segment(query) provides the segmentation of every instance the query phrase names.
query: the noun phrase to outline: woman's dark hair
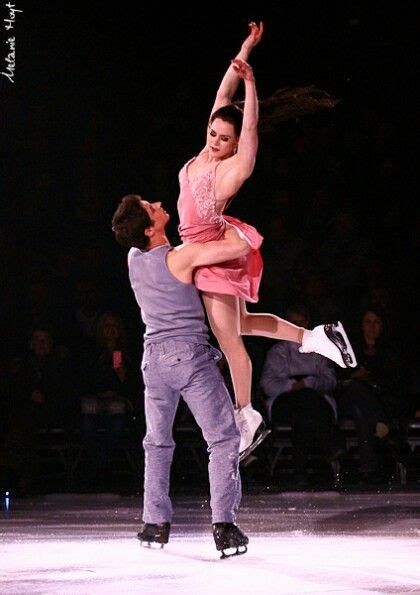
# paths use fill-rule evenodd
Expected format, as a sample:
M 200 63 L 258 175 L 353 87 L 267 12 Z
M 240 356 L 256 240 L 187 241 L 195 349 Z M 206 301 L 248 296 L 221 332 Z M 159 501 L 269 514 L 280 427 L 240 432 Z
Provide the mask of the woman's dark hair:
M 234 104 L 228 104 L 218 109 L 211 115 L 210 120 L 210 124 L 212 124 L 214 120 L 218 118 L 233 125 L 236 136 L 240 136 L 242 126 L 243 114 L 242 110 Z
M 135 247 L 141 249 L 145 249 L 149 243 L 149 239 L 144 233 L 145 229 L 151 226 L 152 222 L 147 212 L 141 203 L 141 198 L 139 195 L 129 194 L 122 198 L 121 202 L 114 214 L 112 220 L 112 229 L 115 235 L 116 240 L 122 245 L 128 248 Z
M 389 338 L 389 331 L 387 315 L 384 309 L 380 305 L 376 304 L 369 304 L 362 309 L 360 317 L 360 322 L 361 326 L 366 315 L 366 314 L 370 312 L 374 314 L 381 320 L 382 324 L 382 329 L 380 337 L 378 339 L 378 343 L 386 342 Z

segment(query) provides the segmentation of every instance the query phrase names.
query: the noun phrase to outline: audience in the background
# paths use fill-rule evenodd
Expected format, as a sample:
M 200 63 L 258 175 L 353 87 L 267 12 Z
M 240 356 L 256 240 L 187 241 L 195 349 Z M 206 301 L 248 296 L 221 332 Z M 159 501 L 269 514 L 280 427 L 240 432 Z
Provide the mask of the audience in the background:
M 339 320 L 341 317 L 339 306 L 335 297 L 331 286 L 327 281 L 325 276 L 320 271 L 312 271 L 307 277 L 302 297 L 304 302 L 308 307 L 311 313 L 311 318 L 313 325 L 321 324 L 324 320 Z
M 380 473 L 377 449 L 379 440 L 388 436 L 392 423 L 406 416 L 408 411 L 408 394 L 409 380 L 407 363 L 387 334 L 386 317 L 378 305 L 372 305 L 365 309 L 360 319 L 359 340 L 354 342 L 355 351 L 359 366 L 349 374 L 349 378 L 341 382 L 338 393 L 338 413 L 340 418 L 350 418 L 354 423 L 357 435 L 362 478 L 367 481 L 380 479 Z
M 31 281 L 26 292 L 23 296 L 17 313 L 18 331 L 25 340 L 29 330 L 39 326 L 44 326 L 55 330 L 58 327 L 63 323 L 62 313 L 55 298 L 54 289 L 51 284 L 47 272 L 43 276 Z M 20 295 L 15 298 L 19 299 Z
M 290 229 L 291 224 L 286 215 L 280 211 L 278 205 L 275 210 L 270 213 L 270 217 L 265 223 L 264 242 L 262 246 L 262 251 L 264 259 L 264 272 L 262 280 L 261 299 L 261 307 L 268 311 L 275 311 L 289 303 L 291 298 L 292 282 L 294 270 L 298 261 L 308 248 L 306 241 Z
M 335 420 L 335 404 L 332 395 L 336 385 L 336 379 L 332 362 L 316 353 L 304 354 L 299 353 L 298 344 L 279 340 L 268 352 L 261 377 L 261 386 L 267 398 L 266 403 L 268 418 L 273 426 L 286 423 L 291 425 L 294 464 L 296 471 L 295 484 L 301 485 L 307 482 L 307 467 L 309 454 L 313 451 L 315 445 L 321 450 L 327 460 L 331 461 L 338 457 L 341 452 Z M 308 328 L 312 326 L 309 310 L 304 305 L 293 305 L 286 311 L 286 319 L 301 327 Z
M 93 482 L 98 474 L 111 471 L 110 465 L 112 454 L 119 444 L 128 420 L 128 415 L 133 411 L 139 388 L 138 372 L 129 351 L 126 338 L 126 332 L 121 317 L 113 312 L 107 311 L 99 319 L 96 331 L 96 348 L 85 361 L 79 363 L 81 399 L 81 430 L 88 457 L 88 478 Z M 103 435 L 98 435 L 98 428 L 103 430 Z
M 76 348 L 93 348 L 95 341 L 97 325 L 102 312 L 101 302 L 98 289 L 94 281 L 88 278 L 78 280 L 75 289 L 75 308 L 73 313 L 74 323 L 74 336 L 73 341 Z
M 340 373 L 338 411 L 354 421 L 359 438 L 362 471 L 368 482 L 378 474 L 377 446 L 388 439 L 377 437 L 393 431 L 394 420 L 419 411 L 417 376 L 409 384 L 407 368 L 417 370 L 413 316 L 417 306 L 414 291 L 415 253 L 419 235 L 410 233 L 411 222 L 400 195 L 408 189 L 405 144 L 398 141 L 398 130 L 389 115 L 369 106 L 340 102 L 334 110 L 286 122 L 268 139 L 263 134 L 254 176 L 242 190 L 240 202 L 233 201 L 229 213 L 235 216 L 251 209 L 265 240 L 262 246 L 265 265 L 259 310 L 284 312 L 291 303 L 305 303 L 310 309 L 313 321 L 343 318 L 347 328 L 354 324 L 353 343 L 360 333 L 357 352 L 360 367 L 347 375 Z M 29 486 L 36 475 L 36 433 L 42 424 L 71 426 L 83 397 L 83 437 L 91 458 L 101 467 L 105 462 L 95 459 L 95 438 L 104 436 L 103 424 L 110 423 L 108 446 L 118 442 L 132 398 L 142 401 L 138 366 L 140 345 L 138 312 L 126 276 L 126 254 L 116 246 L 109 225 L 107 210 L 115 196 L 104 207 L 103 195 L 110 196 L 97 175 L 100 166 L 95 141 L 87 133 L 81 190 L 75 198 L 67 190 L 58 197 L 54 185 L 42 172 L 34 182 L 29 182 L 19 201 L 9 201 L 4 208 L 4 222 L 0 231 L 0 256 L 2 269 L 0 327 L 0 426 L 1 462 L 13 463 L 14 474 L 21 477 L 21 486 Z M 313 407 L 313 418 L 327 437 L 335 421 L 323 394 L 332 388 L 303 387 L 303 379 L 276 385 L 266 390 L 274 412 L 287 402 L 294 404 L 299 393 L 306 422 Z M 158 200 L 173 187 L 168 171 L 176 171 L 179 157 L 172 149 L 146 165 L 139 188 L 149 187 Z M 265 339 L 246 338 L 256 372 L 261 355 L 270 350 L 266 361 L 274 360 L 280 347 Z M 39 328 L 27 356 L 21 357 L 26 338 L 35 325 Z M 118 315 L 102 315 L 108 309 L 122 314 L 129 339 L 125 343 Z M 302 440 L 303 460 L 312 441 L 310 427 Z M 122 366 L 113 368 L 111 353 L 122 351 Z M 314 363 L 317 356 L 298 354 L 295 361 Z M 131 163 L 123 164 L 123 184 L 127 183 Z M 136 185 L 140 177 L 135 167 L 129 181 Z M 162 145 L 156 136 L 155 155 L 162 155 Z M 253 390 L 257 393 L 259 374 L 255 373 Z M 404 353 L 399 348 L 397 339 L 404 339 Z M 59 347 L 53 347 L 49 326 Z M 74 360 L 78 373 L 68 372 Z M 363 333 L 358 309 L 363 308 Z M 163 125 L 172 126 L 174 119 L 167 118 Z M 302 435 L 297 414 L 295 426 Z
M 28 354 L 14 359 L 10 364 L 3 385 L 2 401 L 7 404 L 4 425 L 4 436 L 0 454 L 0 467 L 3 467 L 3 474 L 8 470 L 13 470 L 20 489 L 25 492 L 31 489 L 37 473 L 37 433 L 42 428 L 66 427 L 74 417 L 77 405 L 73 385 L 73 377 L 68 350 L 60 346 L 55 346 L 51 331 L 45 327 L 39 326 L 34 328 L 30 334 Z

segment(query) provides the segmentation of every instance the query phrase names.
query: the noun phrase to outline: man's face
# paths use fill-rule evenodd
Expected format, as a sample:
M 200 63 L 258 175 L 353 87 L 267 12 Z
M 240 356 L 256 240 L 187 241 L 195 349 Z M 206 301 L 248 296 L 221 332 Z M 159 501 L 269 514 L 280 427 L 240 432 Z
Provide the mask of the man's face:
M 162 202 L 157 202 L 151 203 L 142 199 L 140 200 L 141 204 L 148 214 L 150 219 L 152 223 L 153 228 L 157 231 L 164 230 L 166 225 L 169 220 L 170 216 L 162 207 Z

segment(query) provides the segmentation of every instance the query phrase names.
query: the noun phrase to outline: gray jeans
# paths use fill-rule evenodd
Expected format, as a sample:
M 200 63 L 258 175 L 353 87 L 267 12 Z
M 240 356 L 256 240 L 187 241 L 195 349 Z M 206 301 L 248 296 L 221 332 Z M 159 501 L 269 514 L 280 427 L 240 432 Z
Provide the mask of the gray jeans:
M 238 456 L 240 436 L 235 422 L 233 404 L 216 363 L 221 353 L 208 344 L 198 344 L 170 339 L 160 343 L 147 345 L 143 354 L 142 369 L 145 387 L 145 408 L 147 431 L 143 443 L 145 454 L 145 472 L 143 521 L 150 523 L 170 522 L 172 517 L 172 506 L 169 496 L 170 470 L 175 445 L 172 434 L 173 423 L 180 396 L 184 399 L 202 431 L 209 453 L 209 473 L 212 516 L 212 522 L 234 522 L 241 498 L 241 486 L 238 463 Z

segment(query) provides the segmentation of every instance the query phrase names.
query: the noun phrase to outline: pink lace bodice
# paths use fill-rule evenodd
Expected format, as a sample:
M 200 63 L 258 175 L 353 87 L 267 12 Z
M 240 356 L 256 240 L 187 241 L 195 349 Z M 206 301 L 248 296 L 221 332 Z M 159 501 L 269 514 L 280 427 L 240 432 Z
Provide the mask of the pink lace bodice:
M 219 294 L 224 294 L 237 296 L 244 300 L 252 302 L 258 301 L 258 290 L 261 278 L 263 265 L 259 249 L 263 239 L 255 228 L 233 217 L 225 215 L 217 211 L 217 204 L 215 196 L 215 181 L 217 164 L 190 181 L 188 177 L 188 167 L 194 158 L 184 165 L 179 174 L 180 193 L 177 205 L 180 223 L 178 229 L 181 238 L 184 243 L 206 242 L 223 239 L 227 223 L 235 227 L 247 240 L 251 247 L 251 251 L 245 256 L 221 264 L 198 267 L 195 272 L 194 281 L 197 288 L 203 291 Z
M 178 228 L 180 236 L 183 242 L 203 242 L 221 239 L 225 231 L 226 224 L 222 214 L 217 212 L 216 206 L 215 189 L 215 174 L 217 165 L 202 173 L 190 182 L 188 176 L 188 166 L 196 158 L 193 158 L 184 165 L 179 174 L 180 192 L 177 205 L 180 223 Z

